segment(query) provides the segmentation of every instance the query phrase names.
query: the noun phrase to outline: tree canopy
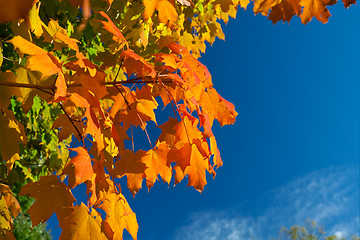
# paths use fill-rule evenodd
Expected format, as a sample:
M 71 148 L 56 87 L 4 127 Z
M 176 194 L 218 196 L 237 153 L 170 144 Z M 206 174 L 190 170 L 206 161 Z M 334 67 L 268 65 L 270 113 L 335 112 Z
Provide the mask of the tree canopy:
M 188 185 L 201 192 L 206 184 L 206 175 L 210 174 L 215 178 L 217 168 L 223 164 L 212 128 L 215 119 L 222 126 L 234 123 L 237 115 L 234 105 L 221 96 L 213 86 L 210 72 L 198 59 L 206 49 L 206 43 L 212 44 L 216 38 L 225 39 L 220 23 L 235 17 L 239 7 L 246 8 L 250 0 L 146 0 L 142 1 L 82 0 L 57 1 L 22 0 L 10 1 L 0 0 L 0 66 L 0 134 L 7 137 L 0 138 L 1 163 L 0 168 L 0 212 L 0 236 L 12 239 L 13 219 L 23 210 L 30 214 L 33 226 L 46 222 L 55 212 L 62 230 L 60 239 L 121 239 L 125 228 L 135 240 L 138 229 L 136 217 L 123 194 L 118 180 L 126 176 L 127 187 L 134 196 L 141 189 L 144 181 L 149 191 L 160 178 L 168 184 L 173 180 L 176 184 L 188 177 Z M 337 0 L 254 0 L 253 9 L 255 14 L 261 13 L 275 23 L 281 20 L 288 22 L 297 15 L 305 25 L 314 17 L 325 24 L 330 16 L 327 6 L 335 4 Z M 87 203 L 78 204 L 71 190 L 81 184 L 86 184 Z M 135 147 L 136 139 L 133 132 L 139 128 L 148 140 L 147 146 Z M 355 4 L 355 0 L 343 0 L 345 8 Z M 153 134 L 153 128 L 161 128 L 161 135 Z

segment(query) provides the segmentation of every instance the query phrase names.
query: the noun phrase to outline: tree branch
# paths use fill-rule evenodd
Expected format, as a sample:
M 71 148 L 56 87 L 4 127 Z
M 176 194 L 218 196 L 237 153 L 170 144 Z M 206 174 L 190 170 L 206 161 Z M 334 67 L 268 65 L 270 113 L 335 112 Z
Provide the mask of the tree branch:
M 127 84 L 140 83 L 156 83 L 161 82 L 158 80 L 148 79 L 151 77 L 138 77 L 140 78 L 136 78 L 123 81 L 102 82 L 101 85 L 110 86 L 114 86 Z M 15 87 L 31 88 L 41 90 L 56 90 L 56 86 L 44 86 L 35 84 L 31 84 L 12 82 L 4 82 L 0 81 L 0 86 Z M 83 85 L 80 83 L 73 83 L 67 85 L 67 88 L 80 87 Z M 165 79 L 160 81 L 163 82 L 173 82 L 173 80 L 169 79 Z

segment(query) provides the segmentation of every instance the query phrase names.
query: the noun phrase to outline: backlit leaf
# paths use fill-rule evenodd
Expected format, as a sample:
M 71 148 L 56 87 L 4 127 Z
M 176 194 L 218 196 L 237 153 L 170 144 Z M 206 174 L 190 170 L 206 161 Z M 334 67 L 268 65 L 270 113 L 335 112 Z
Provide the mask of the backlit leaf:
M 102 220 L 100 215 L 93 209 L 88 209 L 82 202 L 81 204 L 73 207 L 64 208 L 62 214 L 60 214 L 59 225 L 62 229 L 62 231 L 59 240 L 96 240 L 107 239 L 105 235 L 101 231 L 101 226 Z
M 106 217 L 102 225 L 102 229 L 106 236 L 110 239 L 122 239 L 123 234 L 123 230 L 126 229 L 130 234 L 133 238 L 135 240 L 137 239 L 138 224 L 137 222 L 135 213 L 131 209 L 124 196 L 120 193 L 109 193 L 101 199 L 101 203 L 98 207 L 106 212 Z
M 138 192 L 142 185 L 143 178 L 146 176 L 145 173 L 146 165 L 141 160 L 145 154 L 145 152 L 141 150 L 137 151 L 134 155 L 134 152 L 130 150 L 120 151 L 120 159 L 117 160 L 114 165 L 115 165 L 114 173 L 120 177 L 127 176 L 127 185 L 131 193 L 134 195 Z
M 19 195 L 24 195 L 35 198 L 35 201 L 28 211 L 31 216 L 31 219 L 34 227 L 41 222 L 47 221 L 51 217 L 53 213 L 61 214 L 61 213 L 65 207 L 70 207 L 75 200 L 68 187 L 64 183 L 60 182 L 57 177 L 52 175 L 41 177 L 39 181 L 33 183 L 29 183 L 22 188 Z
M 78 185 L 87 181 L 91 181 L 95 178 L 95 174 L 93 170 L 90 157 L 87 151 L 87 150 L 82 147 L 80 147 L 73 149 L 69 149 L 78 153 L 77 154 L 76 156 L 71 158 L 71 160 L 64 169 L 63 174 L 65 174 L 69 176 L 69 187 L 72 188 L 76 187 Z

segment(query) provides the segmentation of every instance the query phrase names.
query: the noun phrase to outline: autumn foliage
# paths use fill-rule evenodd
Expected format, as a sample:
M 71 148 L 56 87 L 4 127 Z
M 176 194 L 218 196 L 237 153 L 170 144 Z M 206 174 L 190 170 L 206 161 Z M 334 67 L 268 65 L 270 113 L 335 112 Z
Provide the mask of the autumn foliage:
M 126 176 L 127 187 L 134 196 L 142 187 L 144 181 L 149 191 L 160 179 L 169 184 L 174 179 L 175 185 L 188 177 L 188 185 L 201 192 L 206 184 L 207 173 L 215 177 L 217 168 L 223 164 L 212 128 L 215 119 L 223 126 L 234 123 L 237 115 L 233 105 L 222 97 L 213 86 L 210 71 L 197 59 L 205 50 L 206 42 L 213 43 L 215 38 L 224 39 L 220 21 L 227 22 L 230 17 L 235 17 L 238 7 L 247 8 L 249 0 L 146 0 L 142 1 L 84 0 L 56 1 L 21 0 L 11 1 L 0 0 L 1 39 L 0 108 L 0 136 L 0 150 L 2 158 L 0 193 L 0 236 L 11 240 L 12 219 L 20 212 L 20 206 L 14 195 L 33 197 L 35 201 L 28 210 L 34 225 L 47 221 L 55 212 L 62 230 L 60 239 L 121 239 L 125 228 L 136 240 L 138 227 L 135 213 L 131 209 L 124 196 L 118 180 Z M 295 16 L 299 16 L 305 25 L 314 17 L 325 24 L 331 14 L 326 6 L 334 4 L 337 0 L 254 0 L 253 11 L 266 16 L 275 23 L 280 20 L 289 21 Z M 86 184 L 88 201 L 77 205 L 71 190 L 81 184 Z M 135 147 L 136 137 L 132 132 L 139 128 L 148 141 L 147 146 Z M 355 4 L 355 0 L 343 0 L 345 8 Z M 16 194 L 11 191 L 19 181 L 22 185 Z M 153 135 L 155 127 L 162 131 L 159 136 Z

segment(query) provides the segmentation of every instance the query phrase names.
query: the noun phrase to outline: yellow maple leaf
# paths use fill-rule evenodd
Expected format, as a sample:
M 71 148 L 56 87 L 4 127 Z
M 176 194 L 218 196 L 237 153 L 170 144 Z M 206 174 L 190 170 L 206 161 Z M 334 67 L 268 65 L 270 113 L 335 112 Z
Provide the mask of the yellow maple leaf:
M 59 240 L 104 240 L 108 239 L 105 235 L 101 230 L 101 225 L 102 221 L 101 217 L 93 208 L 89 209 L 81 202 L 81 205 L 65 208 L 62 213 L 58 215 L 59 225 L 62 229 L 62 231 Z
M 14 218 L 21 212 L 21 208 L 19 203 L 15 197 L 10 189 L 10 186 L 3 184 L 0 183 L 0 196 L 4 199 L 6 203 L 5 205 L 9 210 Z
M 67 89 L 65 80 L 64 76 L 62 72 L 61 66 L 57 59 L 51 54 L 39 47 L 23 38 L 19 36 L 15 36 L 15 37 L 8 41 L 14 45 L 14 47 L 18 49 L 21 54 L 27 54 L 31 56 L 27 58 L 26 68 L 32 71 L 39 71 L 42 75 L 41 80 L 52 75 L 57 75 L 55 81 L 56 91 L 54 95 L 54 99 L 55 101 L 62 97 L 66 97 L 66 89 Z
M 13 226 L 13 223 L 11 215 L 6 203 L 6 200 L 0 194 L 0 238 L 2 239 L 11 240 L 15 240 L 15 238 L 11 230 L 12 230 Z
M 3 113 L 0 112 L 0 136 L 7 136 L 0 138 L 0 151 L 3 159 L 6 163 L 7 170 L 9 173 L 12 168 L 15 161 L 20 159 L 19 154 L 19 142 L 24 140 L 25 135 L 23 126 L 16 120 L 14 115 L 12 111 L 6 110 L 2 110 Z

